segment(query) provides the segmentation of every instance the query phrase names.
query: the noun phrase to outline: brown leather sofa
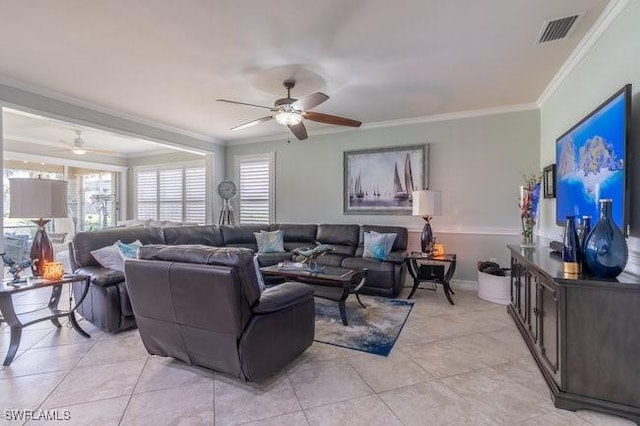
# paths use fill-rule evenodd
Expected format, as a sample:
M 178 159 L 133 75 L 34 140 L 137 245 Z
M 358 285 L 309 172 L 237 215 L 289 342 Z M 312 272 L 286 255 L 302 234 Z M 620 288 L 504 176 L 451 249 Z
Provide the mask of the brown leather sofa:
M 288 282 L 261 291 L 254 266 L 252 250 L 244 248 L 216 248 L 199 245 L 181 246 L 152 245 L 139 248 L 138 259 L 125 261 L 125 271 L 129 295 L 142 340 L 150 354 L 171 357 L 250 381 L 260 380 L 280 370 L 313 343 L 315 316 L 313 289 L 305 284 Z
M 112 244 L 119 240 L 127 244 L 139 239 L 144 244 L 186 245 L 197 244 L 213 247 L 237 247 L 258 251 L 254 233 L 263 230 L 270 231 L 278 229 L 284 230 L 284 253 L 260 253 L 258 257 L 261 266 L 268 266 L 281 261 L 293 259 L 292 249 L 309 247 L 318 242 L 332 245 L 335 250 L 318 258 L 318 263 L 353 268 L 367 268 L 367 281 L 360 293 L 396 297 L 403 289 L 406 272 L 404 261 L 406 252 L 408 235 L 405 227 L 341 224 L 266 224 L 262 225 L 217 225 L 156 228 L 137 227 L 108 229 L 76 234 L 70 244 L 70 263 L 75 273 L 89 274 L 92 278 L 89 295 L 77 311 L 87 320 L 106 332 L 117 332 L 135 326 L 135 319 L 126 289 L 125 278 L 122 272 L 101 267 L 89 252 Z M 392 232 L 397 234 L 392 251 L 385 261 L 363 258 L 363 234 L 366 230 L 384 233 Z M 80 292 L 79 285 L 74 291 Z

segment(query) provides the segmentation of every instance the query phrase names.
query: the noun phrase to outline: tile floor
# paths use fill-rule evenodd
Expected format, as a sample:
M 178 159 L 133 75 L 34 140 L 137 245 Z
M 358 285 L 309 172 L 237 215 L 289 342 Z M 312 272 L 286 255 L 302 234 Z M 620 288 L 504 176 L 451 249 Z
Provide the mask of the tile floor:
M 11 366 L 0 369 L 0 423 L 9 423 L 3 410 L 12 408 L 68 410 L 71 420 L 55 423 L 78 425 L 235 425 L 435 425 L 439 424 L 572 425 L 620 425 L 633 423 L 623 419 L 587 411 L 572 412 L 555 409 L 550 401 L 548 390 L 533 360 L 504 307 L 479 300 L 471 289 L 454 285 L 456 306 L 449 306 L 442 292 L 418 291 L 415 298 L 416 304 L 390 356 L 386 358 L 323 344 L 316 343 L 281 373 L 261 384 L 247 384 L 207 370 L 147 354 L 136 330 L 113 335 L 104 334 L 83 320 L 81 324 L 93 337 L 84 339 L 67 326 L 58 331 L 49 323 L 41 323 L 25 329 L 19 353 Z M 18 295 L 16 304 L 26 311 L 35 303 L 48 300 L 48 293 Z M 8 329 L 0 329 L 0 356 L 4 358 L 9 340 Z

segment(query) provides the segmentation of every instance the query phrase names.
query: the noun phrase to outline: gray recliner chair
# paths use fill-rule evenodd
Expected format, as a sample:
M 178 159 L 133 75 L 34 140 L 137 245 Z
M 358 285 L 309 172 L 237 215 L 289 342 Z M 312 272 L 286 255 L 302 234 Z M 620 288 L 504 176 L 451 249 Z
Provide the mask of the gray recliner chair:
M 243 248 L 217 248 L 197 245 L 183 246 L 150 245 L 139 249 L 138 259 L 125 261 L 126 284 L 131 303 L 143 342 L 150 354 L 173 357 L 188 363 L 201 366 L 249 381 L 258 381 L 277 372 L 309 347 L 314 339 L 315 314 L 313 289 L 305 284 L 288 282 L 261 291 L 253 261 L 253 251 Z

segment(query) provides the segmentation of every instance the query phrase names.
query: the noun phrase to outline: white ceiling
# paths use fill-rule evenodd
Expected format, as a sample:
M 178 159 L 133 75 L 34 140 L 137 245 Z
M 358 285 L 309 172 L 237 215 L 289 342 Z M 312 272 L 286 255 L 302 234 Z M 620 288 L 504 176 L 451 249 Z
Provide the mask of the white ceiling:
M 265 110 L 215 102 L 218 97 L 265 105 L 284 95 L 281 80 L 293 76 L 299 80 L 292 97 L 299 97 L 320 90 L 332 97 L 315 111 L 355 118 L 365 124 L 535 102 L 607 4 L 607 0 L 375 0 L 271 1 L 153 0 L 115 0 L 95 2 L 62 0 L 47 2 L 4 1 L 0 3 L 0 78 L 59 94 L 114 111 L 226 141 L 285 134 L 284 128 L 273 122 L 231 133 L 230 128 L 265 115 Z M 564 40 L 540 44 L 536 43 L 544 21 L 577 13 L 584 14 L 574 31 Z M 307 122 L 311 137 L 314 130 L 327 126 Z

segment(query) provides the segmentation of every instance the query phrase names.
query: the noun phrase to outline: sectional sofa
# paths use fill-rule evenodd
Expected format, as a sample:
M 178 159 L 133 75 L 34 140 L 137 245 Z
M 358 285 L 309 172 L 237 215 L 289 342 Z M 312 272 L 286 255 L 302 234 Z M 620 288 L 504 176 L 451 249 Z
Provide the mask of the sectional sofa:
M 292 249 L 312 246 L 317 242 L 333 246 L 334 250 L 318 258 L 318 264 L 356 268 L 368 268 L 367 281 L 361 293 L 394 297 L 398 296 L 403 288 L 406 271 L 404 263 L 408 236 L 407 229 L 403 227 L 346 224 L 265 224 L 261 225 L 222 225 L 167 227 L 129 227 L 77 233 L 69 245 L 71 267 L 74 272 L 92 276 L 89 292 L 78 311 L 84 318 L 103 330 L 109 332 L 116 332 L 134 327 L 136 323 L 129 297 L 123 272 L 102 267 L 90 252 L 113 244 L 119 240 L 126 244 L 138 240 L 144 245 L 154 244 L 175 245 L 203 245 L 213 247 L 243 247 L 258 251 L 254 232 L 284 230 L 284 252 L 258 254 L 259 266 L 266 266 L 293 259 Z M 384 261 L 363 257 L 363 234 L 368 231 L 397 234 L 391 252 Z M 80 291 L 77 285 L 74 291 Z

